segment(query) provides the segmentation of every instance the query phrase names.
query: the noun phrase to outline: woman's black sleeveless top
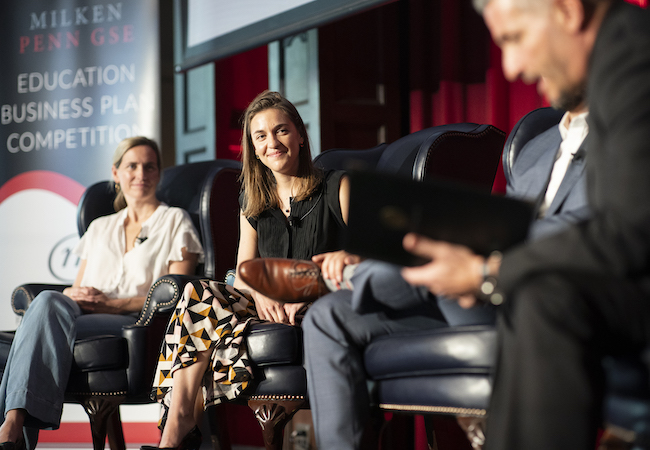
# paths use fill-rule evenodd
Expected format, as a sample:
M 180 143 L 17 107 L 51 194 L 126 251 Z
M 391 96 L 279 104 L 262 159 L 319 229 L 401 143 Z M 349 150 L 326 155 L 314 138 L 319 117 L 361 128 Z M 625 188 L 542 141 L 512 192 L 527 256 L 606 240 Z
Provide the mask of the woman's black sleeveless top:
M 342 216 L 339 200 L 339 189 L 340 181 L 343 171 L 330 171 L 325 173 L 323 181 L 318 189 L 308 199 L 291 203 L 291 214 L 288 220 L 280 209 L 276 208 L 264 210 L 257 218 L 248 218 L 249 222 L 257 232 L 258 238 L 258 250 L 260 257 L 275 257 L 299 259 L 310 259 L 313 255 L 342 249 L 342 240 L 346 226 Z M 245 200 L 245 193 L 240 194 L 240 206 Z

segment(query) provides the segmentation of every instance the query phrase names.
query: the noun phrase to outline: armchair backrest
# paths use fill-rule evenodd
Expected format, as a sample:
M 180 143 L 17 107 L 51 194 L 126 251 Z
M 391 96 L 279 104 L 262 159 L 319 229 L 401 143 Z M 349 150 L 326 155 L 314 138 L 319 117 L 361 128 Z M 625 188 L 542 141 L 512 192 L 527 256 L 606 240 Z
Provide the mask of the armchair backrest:
M 223 279 L 228 269 L 235 267 L 239 227 L 239 206 L 238 202 L 239 186 L 238 178 L 241 170 L 241 163 L 231 160 L 215 160 L 174 166 L 164 170 L 157 192 L 158 198 L 169 205 L 183 208 L 188 212 L 199 232 L 205 254 L 205 263 L 201 274 L 209 278 Z
M 491 125 L 468 123 L 459 123 L 428 128 L 406 136 L 390 144 L 378 164 L 378 170 L 390 171 L 393 167 L 398 173 L 409 174 L 416 180 L 421 181 L 428 178 L 448 179 L 465 183 L 491 190 L 506 136 L 504 132 Z
M 315 157 L 313 162 L 319 167 L 329 170 L 357 170 L 374 169 L 382 155 L 388 144 L 383 143 L 369 149 L 357 150 L 339 148 L 326 150 Z
M 77 207 L 77 224 L 79 236 L 83 236 L 89 225 L 95 218 L 111 214 L 115 212 L 113 205 L 113 201 L 115 197 L 115 183 L 112 181 L 101 181 L 88 187 L 82 196 Z
M 164 169 L 157 191 L 158 199 L 171 206 L 181 207 L 188 212 L 198 232 L 205 250 L 205 264 L 199 269 L 198 273 L 207 277 L 222 279 L 227 271 L 235 265 L 238 236 L 238 202 L 240 163 L 232 160 L 216 160 L 180 165 Z M 77 223 L 80 236 L 84 233 L 88 226 L 95 218 L 113 213 L 114 185 L 113 181 L 102 181 L 89 187 L 83 195 L 77 209 Z
M 505 144 L 502 156 L 502 162 L 505 176 L 507 181 L 510 182 L 513 165 L 521 149 L 532 139 L 541 133 L 558 124 L 562 117 L 564 112 L 548 107 L 536 109 L 526 114 L 517 122 L 511 131 Z
M 491 125 L 482 125 L 471 123 L 459 123 L 428 128 L 405 136 L 390 144 L 383 144 L 367 150 L 355 150 L 335 149 L 326 151 L 315 158 L 316 164 L 326 169 L 368 169 L 404 175 L 420 181 L 427 178 L 450 179 L 491 190 L 505 140 L 505 133 Z

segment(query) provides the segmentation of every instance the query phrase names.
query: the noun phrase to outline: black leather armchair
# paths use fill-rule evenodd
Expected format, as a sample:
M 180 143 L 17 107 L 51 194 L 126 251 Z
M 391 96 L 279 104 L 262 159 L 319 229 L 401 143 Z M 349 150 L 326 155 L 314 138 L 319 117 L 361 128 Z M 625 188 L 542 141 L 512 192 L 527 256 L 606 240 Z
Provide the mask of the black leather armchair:
M 368 150 L 352 150 L 338 149 L 325 151 L 314 160 L 317 165 L 326 169 L 346 169 L 363 167 L 375 170 L 402 174 L 420 180 L 428 177 L 465 178 L 467 174 L 451 169 L 462 163 L 465 167 L 471 161 L 472 170 L 484 176 L 470 176 L 475 184 L 489 190 L 492 186 L 506 134 L 492 126 L 465 123 L 429 128 L 406 136 L 389 145 L 383 144 Z M 261 424 L 267 449 L 280 449 L 282 445 L 282 432 L 286 424 L 298 409 L 308 407 L 306 375 L 303 366 L 302 330 L 298 327 L 279 324 L 263 323 L 252 326 L 247 342 L 250 358 L 254 366 L 254 383 L 243 395 Z
M 118 408 L 119 404 L 135 404 L 151 402 L 150 393 L 161 341 L 170 315 L 180 295 L 173 275 L 157 280 L 150 290 L 143 308 L 135 325 L 123 327 L 121 336 L 99 336 L 75 341 L 73 367 L 66 390 L 66 402 L 81 403 L 90 417 L 94 450 L 104 449 L 107 432 L 111 449 L 124 450 L 125 445 Z M 160 200 L 172 206 L 179 206 L 188 211 L 201 238 L 205 252 L 205 263 L 197 270 L 197 276 L 223 278 L 227 270 L 235 264 L 238 229 L 238 202 L 240 163 L 228 159 L 182 165 L 164 170 L 157 194 Z M 88 188 L 78 205 L 78 228 L 81 236 L 94 218 L 114 212 L 112 207 L 113 191 L 112 182 L 100 182 Z M 22 315 L 36 295 L 44 289 L 64 290 L 65 286 L 55 285 L 32 284 L 17 287 L 12 296 L 12 305 L 16 314 Z M 14 333 L 0 333 L 0 365 L 4 367 Z
M 400 336 L 389 336 L 377 340 L 367 347 L 364 356 L 366 369 L 375 386 L 374 393 L 376 404 L 383 411 L 424 415 L 429 418 L 436 415 L 475 418 L 486 418 L 491 390 L 491 373 L 496 357 L 497 340 L 495 327 L 491 326 L 464 326 Z M 648 366 L 650 352 L 606 359 L 604 363 L 607 380 L 607 393 L 604 406 L 605 425 L 611 425 L 602 442 L 603 448 L 624 448 L 635 449 L 650 448 L 650 390 Z M 512 165 L 523 144 L 560 121 L 562 114 L 549 108 L 541 108 L 526 115 L 515 125 L 505 145 L 502 158 L 505 176 L 510 177 Z M 434 448 L 435 436 L 431 421 L 427 419 L 429 445 Z M 481 427 L 483 422 L 479 421 L 474 424 Z

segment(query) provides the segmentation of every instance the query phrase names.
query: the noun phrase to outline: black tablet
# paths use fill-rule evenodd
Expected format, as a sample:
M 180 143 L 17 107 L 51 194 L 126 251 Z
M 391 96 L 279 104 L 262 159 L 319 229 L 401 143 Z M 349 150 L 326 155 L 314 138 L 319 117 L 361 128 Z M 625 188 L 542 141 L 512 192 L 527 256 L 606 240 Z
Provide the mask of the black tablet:
M 350 203 L 347 238 L 344 247 L 347 251 L 362 256 L 386 261 L 401 265 L 416 265 L 427 262 L 405 251 L 402 246 L 402 238 L 410 231 L 435 239 L 468 246 L 478 254 L 486 256 L 495 250 L 504 251 L 527 238 L 529 226 L 533 218 L 533 205 L 527 202 L 490 194 L 448 182 L 428 180 L 421 182 L 388 174 L 372 172 L 350 172 Z

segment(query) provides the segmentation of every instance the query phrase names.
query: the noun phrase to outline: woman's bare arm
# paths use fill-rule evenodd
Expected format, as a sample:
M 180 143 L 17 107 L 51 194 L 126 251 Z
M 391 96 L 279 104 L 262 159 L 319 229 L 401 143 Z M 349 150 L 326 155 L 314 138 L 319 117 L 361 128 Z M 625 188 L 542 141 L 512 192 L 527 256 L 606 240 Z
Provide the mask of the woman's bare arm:
M 282 323 L 289 323 L 289 318 L 284 310 L 283 305 L 276 301 L 264 296 L 253 289 L 243 282 L 239 276 L 236 276 L 236 280 L 234 286 L 239 289 L 249 290 L 255 302 L 257 312 L 260 319 L 265 320 Z M 237 270 L 241 263 L 257 257 L 258 253 L 257 249 L 258 239 L 256 230 L 253 228 L 244 215 L 240 215 L 240 236 L 237 259 Z

